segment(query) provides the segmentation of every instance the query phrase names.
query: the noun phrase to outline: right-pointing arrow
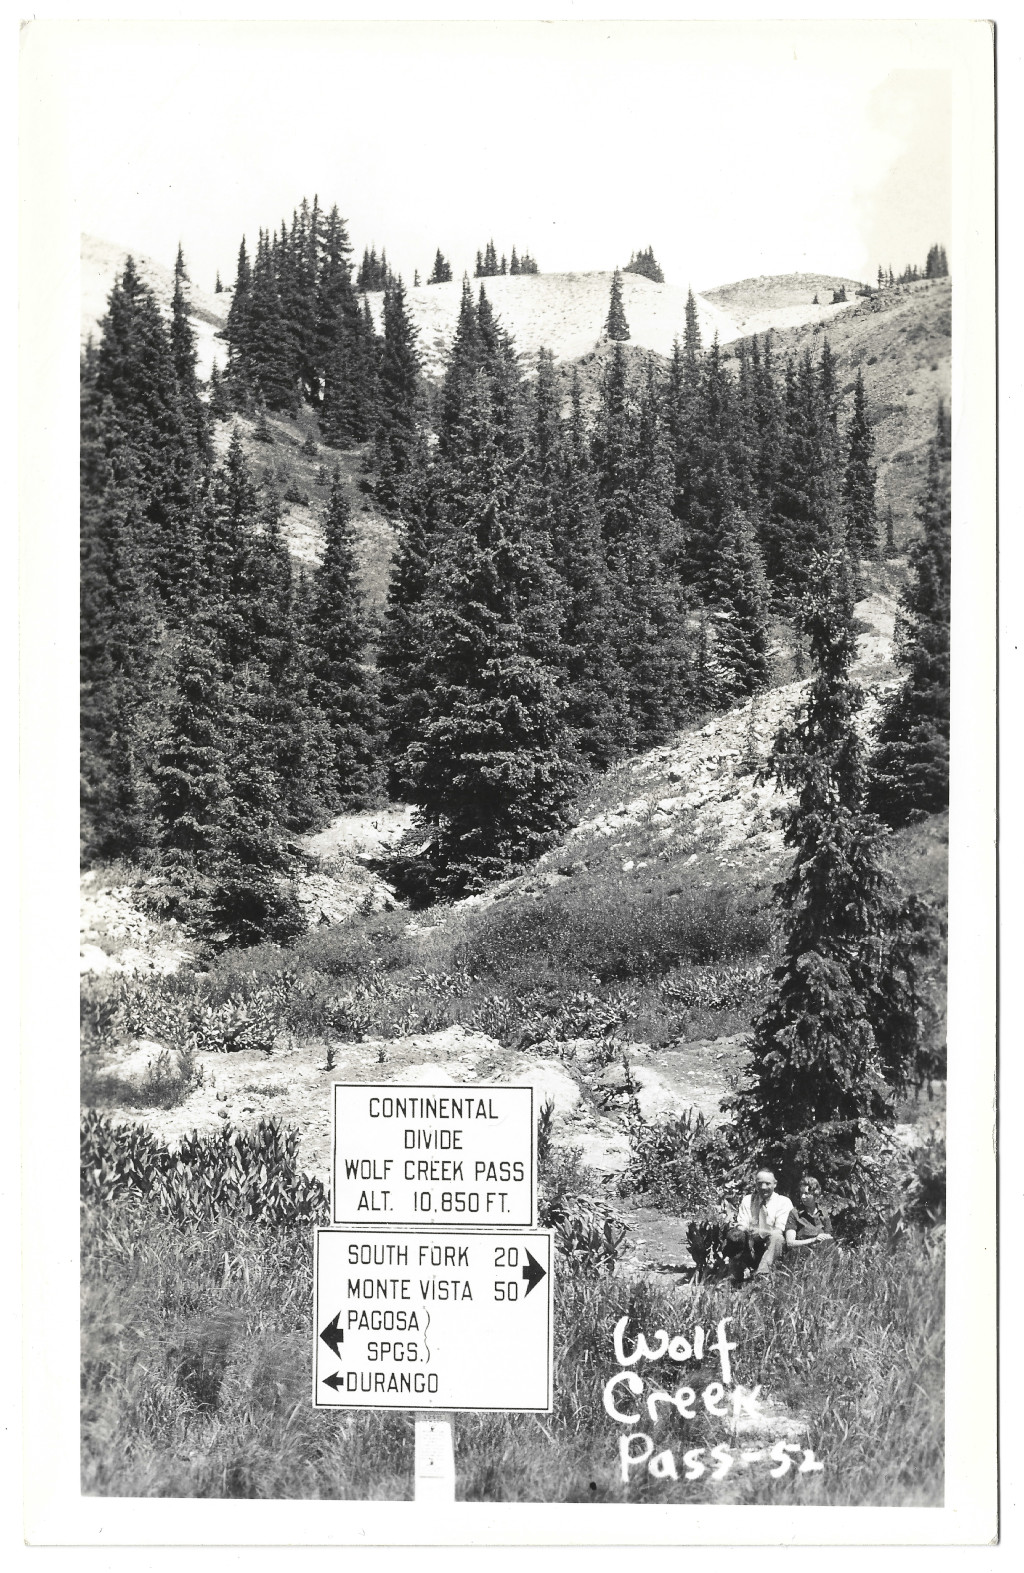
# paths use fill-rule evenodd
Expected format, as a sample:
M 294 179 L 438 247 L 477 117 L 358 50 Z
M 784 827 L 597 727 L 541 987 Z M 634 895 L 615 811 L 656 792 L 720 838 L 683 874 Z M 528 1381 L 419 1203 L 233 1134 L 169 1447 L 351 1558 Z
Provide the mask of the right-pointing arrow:
M 533 1289 L 546 1275 L 546 1270 L 541 1266 L 527 1248 L 526 1252 L 528 1264 L 522 1268 L 522 1276 L 527 1282 L 526 1298 Z

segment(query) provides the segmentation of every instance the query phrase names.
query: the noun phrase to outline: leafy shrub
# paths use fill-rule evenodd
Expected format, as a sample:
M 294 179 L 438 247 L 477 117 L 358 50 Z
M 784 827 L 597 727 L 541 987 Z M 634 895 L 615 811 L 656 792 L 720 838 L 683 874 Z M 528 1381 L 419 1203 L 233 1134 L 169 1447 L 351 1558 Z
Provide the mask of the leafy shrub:
M 295 483 L 291 483 L 286 488 L 283 495 L 283 500 L 287 503 L 302 505 L 308 505 L 310 501 L 308 494 L 302 491 Z
M 586 991 L 575 991 L 555 1006 L 536 1016 L 523 1027 L 520 1039 L 521 1045 L 525 1047 L 548 1041 L 562 1041 L 580 1038 L 588 1039 L 609 1038 L 629 1015 L 634 1003 L 620 994 L 604 1000 Z
M 536 1136 L 538 1168 L 543 1169 L 550 1163 L 553 1149 L 552 1142 L 555 1106 L 553 1098 L 548 1097 L 540 1107 L 537 1123 Z
M 253 1131 L 238 1131 L 227 1125 L 206 1137 L 194 1132 L 173 1148 L 161 1142 L 141 1124 L 116 1124 L 94 1110 L 84 1114 L 81 1127 L 81 1192 L 83 1201 L 98 1204 L 129 1198 L 147 1202 L 178 1223 L 198 1223 L 225 1216 L 263 1220 L 272 1224 L 327 1223 L 326 1195 L 320 1181 L 301 1172 L 297 1164 L 299 1133 L 285 1130 L 277 1119 L 263 1119 Z
M 588 1203 L 581 1198 L 554 1223 L 554 1241 L 570 1273 L 587 1277 L 596 1277 L 613 1274 L 623 1252 L 628 1226 L 610 1214 L 602 1204 Z
M 721 1218 L 692 1219 L 687 1225 L 687 1244 L 696 1266 L 696 1277 L 701 1281 L 718 1275 L 727 1267 L 726 1249 L 728 1226 Z
M 538 1220 L 541 1227 L 552 1229 L 555 1245 L 571 1273 L 588 1277 L 597 1277 L 613 1273 L 622 1255 L 628 1227 L 613 1215 L 605 1200 L 592 1194 L 593 1175 L 581 1164 L 581 1148 L 557 1145 L 553 1141 L 555 1104 L 549 1097 L 541 1106 L 537 1123 L 538 1193 Z
M 505 1045 L 521 1042 L 524 1011 L 522 1001 L 510 999 L 500 994 L 489 994 L 472 1016 L 471 1023 L 474 1029 L 491 1037 Z
M 690 969 L 685 973 L 665 980 L 661 985 L 661 993 L 668 1000 L 688 1010 L 740 1010 L 763 997 L 771 977 L 771 969 L 767 964 L 757 963 L 748 966 L 726 965 Z
M 946 1215 L 946 1150 L 944 1140 L 932 1133 L 924 1144 L 914 1150 L 911 1156 L 911 1171 L 905 1182 L 899 1221 L 904 1228 L 910 1225 L 933 1228 L 944 1224 Z
M 83 1044 L 101 1047 L 134 1038 L 154 1039 L 183 1053 L 216 1052 L 256 1048 L 268 1053 L 273 1049 L 277 1019 L 284 991 L 282 984 L 245 997 L 240 991 L 212 1003 L 203 979 L 185 973 L 177 976 L 145 979 L 128 978 L 89 980 L 82 985 L 81 1010 Z
M 631 1157 L 624 1178 L 625 1187 L 680 1211 L 704 1208 L 717 1202 L 724 1189 L 733 1185 L 738 1165 L 731 1144 L 729 1127 L 710 1124 L 699 1110 L 691 1108 L 674 1120 L 658 1124 L 644 1120 L 634 1101 L 627 1122 Z

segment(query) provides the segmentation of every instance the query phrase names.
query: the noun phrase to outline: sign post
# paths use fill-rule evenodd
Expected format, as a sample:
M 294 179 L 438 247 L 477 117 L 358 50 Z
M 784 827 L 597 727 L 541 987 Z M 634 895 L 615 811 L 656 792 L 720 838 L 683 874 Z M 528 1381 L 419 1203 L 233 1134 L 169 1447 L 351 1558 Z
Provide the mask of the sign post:
M 455 1479 L 453 1437 L 451 1416 L 439 1413 L 433 1420 L 417 1418 L 415 1422 L 415 1450 L 414 1481 L 415 1501 L 449 1503 L 455 1501 Z
M 334 1084 L 331 1226 L 315 1230 L 313 1403 L 316 1408 L 406 1409 L 415 1414 L 415 1499 L 453 1502 L 455 1485 L 452 1416 L 454 1411 L 548 1413 L 552 1406 L 552 1236 L 534 1227 L 536 1166 L 532 1088 L 497 1085 L 453 1086 Z

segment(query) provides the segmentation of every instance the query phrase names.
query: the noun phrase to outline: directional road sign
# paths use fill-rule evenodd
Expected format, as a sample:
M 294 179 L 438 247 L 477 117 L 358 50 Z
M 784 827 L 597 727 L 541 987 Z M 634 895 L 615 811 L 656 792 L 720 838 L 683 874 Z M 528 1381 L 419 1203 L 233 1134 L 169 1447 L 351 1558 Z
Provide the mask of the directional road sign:
M 319 1407 L 550 1412 L 552 1400 L 552 1246 L 550 1233 L 534 1230 L 490 1232 L 320 1229 L 315 1230 L 315 1311 L 314 1406 Z
M 535 1170 L 533 1091 L 532 1087 L 483 1084 L 452 1086 L 334 1083 L 333 1088 L 334 1132 L 332 1175 L 332 1221 L 341 1225 L 456 1227 L 530 1227 L 534 1224 Z

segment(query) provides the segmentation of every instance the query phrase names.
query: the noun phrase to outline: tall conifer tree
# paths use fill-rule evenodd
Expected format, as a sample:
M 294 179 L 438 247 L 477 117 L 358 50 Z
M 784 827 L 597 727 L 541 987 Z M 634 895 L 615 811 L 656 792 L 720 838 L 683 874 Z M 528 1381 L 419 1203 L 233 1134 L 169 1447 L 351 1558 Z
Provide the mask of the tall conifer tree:
M 858 1141 L 874 1123 L 893 1120 L 894 1101 L 915 1071 L 919 1045 L 917 957 L 924 925 L 917 903 L 902 903 L 886 867 L 881 826 L 863 807 L 865 774 L 863 751 L 855 723 L 862 696 L 848 674 L 856 649 L 849 570 L 843 551 L 815 560 L 811 591 L 800 615 L 815 669 L 807 699 L 778 737 L 769 770 L 797 796 L 786 827 L 786 842 L 795 852 L 791 870 L 779 888 L 785 920 L 784 954 L 769 1002 L 755 1024 L 749 1086 L 733 1100 L 742 1141 L 789 1184 L 809 1170 L 827 1180 L 847 1181 L 855 1166 Z
M 608 314 L 604 326 L 604 330 L 608 338 L 616 342 L 628 340 L 631 336 L 623 305 L 622 279 L 620 271 L 616 268 L 613 275 L 610 293 Z
M 859 367 L 854 390 L 854 405 L 848 435 L 847 457 L 843 480 L 843 498 L 847 537 L 853 556 L 861 558 L 877 558 L 879 548 L 876 496 L 876 473 L 872 463 L 873 437 L 867 413 L 867 405 L 862 373 Z
M 369 631 L 358 583 L 354 535 L 347 498 L 340 477 L 336 471 L 325 518 L 323 559 L 311 586 L 307 614 L 306 634 L 311 672 L 310 695 L 312 703 L 326 718 L 332 753 L 333 811 L 370 806 L 380 798 L 383 781 L 383 732 L 376 675 L 369 663 Z
M 378 501 L 390 513 L 400 513 L 413 473 L 424 463 L 424 445 L 420 430 L 420 363 L 416 345 L 418 333 L 406 310 L 404 289 L 400 279 L 394 279 L 384 294 L 384 335 L 378 375 L 374 459 L 377 476 L 375 491 Z
M 896 627 L 896 652 L 907 674 L 885 709 L 872 759 L 869 801 L 876 812 L 891 826 L 900 826 L 947 808 L 949 788 L 951 547 L 948 439 L 944 412 L 940 405 L 937 435 L 930 447 L 926 485 L 917 510 L 921 532 L 910 551 L 910 573 Z

